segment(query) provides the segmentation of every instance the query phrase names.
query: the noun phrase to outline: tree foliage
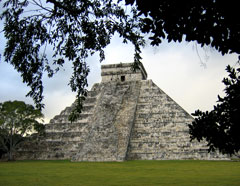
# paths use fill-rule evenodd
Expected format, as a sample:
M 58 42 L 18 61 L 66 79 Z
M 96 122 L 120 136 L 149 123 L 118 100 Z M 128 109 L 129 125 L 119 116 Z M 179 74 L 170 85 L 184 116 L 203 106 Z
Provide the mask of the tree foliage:
M 77 91 L 77 102 L 80 107 L 82 100 L 86 96 L 87 76 L 89 72 L 89 68 L 85 60 L 88 56 L 98 52 L 100 57 L 100 61 L 104 60 L 104 49 L 110 42 L 112 36 L 117 32 L 124 40 L 124 42 L 130 41 L 135 47 L 135 60 L 137 63 L 140 59 L 140 45 L 144 45 L 142 38 L 135 28 L 135 18 L 125 14 L 124 8 L 109 0 L 66 0 L 62 1 L 54 0 L 48 0 L 45 2 L 38 0 L 8 0 L 3 3 L 5 9 L 1 16 L 4 21 L 4 32 L 7 42 L 4 54 L 6 61 L 12 64 L 17 71 L 21 73 L 24 82 L 31 87 L 31 91 L 27 94 L 35 100 L 37 108 L 41 109 L 44 105 L 42 103 L 43 96 L 42 94 L 43 90 L 42 77 L 44 71 L 47 71 L 49 77 L 53 76 L 54 72 L 58 71 L 60 66 L 64 64 L 66 60 L 72 62 L 73 66 L 73 74 L 69 83 L 73 91 Z M 45 50 L 47 45 L 53 48 L 53 56 L 46 56 Z M 48 60 L 52 57 L 52 61 Z
M 39 121 L 43 116 L 43 115 L 40 110 L 36 109 L 31 105 L 25 104 L 24 102 L 20 101 L 6 101 L 8 102 L 0 103 L 0 148 L 4 151 L 8 153 L 8 156 L 9 160 L 12 160 L 12 154 L 17 146 L 24 140 L 24 137 L 26 137 L 34 132 L 38 132 L 39 134 L 43 134 L 44 130 L 44 125 L 39 122 Z
M 203 46 L 208 44 L 223 54 L 232 53 L 240 54 L 240 21 L 236 14 L 239 10 L 238 1 L 232 1 L 208 0 L 189 0 L 185 1 L 171 0 L 162 0 L 158 1 L 152 0 L 125 0 L 127 4 L 136 5 L 138 11 L 138 15 L 143 17 L 140 20 L 142 24 L 140 31 L 153 34 L 149 37 L 152 45 L 159 45 L 165 37 L 169 42 L 173 41 L 177 41 L 181 42 L 184 38 L 187 41 L 196 41 Z
M 141 46 L 144 46 L 144 35 L 149 32 L 152 45 L 159 45 L 164 38 L 169 41 L 196 41 L 202 45 L 210 45 L 223 54 L 230 53 L 235 53 L 240 54 L 239 36 L 240 34 L 240 21 L 235 14 L 238 10 L 237 1 L 225 2 L 217 0 L 204 0 L 200 1 L 196 0 L 181 1 L 173 0 L 163 0 L 159 1 L 153 0 L 120 0 L 116 1 L 110 0 L 46 0 L 46 2 L 42 0 L 6 0 L 3 4 L 3 12 L 0 17 L 4 22 L 4 27 L 3 29 L 7 42 L 4 53 L 5 61 L 13 65 L 16 70 L 21 73 L 24 83 L 31 87 L 30 91 L 27 95 L 32 97 L 38 109 L 45 107 L 42 103 L 43 95 L 43 89 L 42 76 L 45 71 L 51 78 L 67 60 L 73 64 L 73 73 L 69 83 L 73 91 L 77 92 L 76 108 L 70 118 L 72 120 L 76 119 L 79 112 L 81 112 L 82 102 L 87 93 L 86 89 L 89 70 L 86 60 L 87 57 L 97 52 L 100 58 L 100 61 L 104 60 L 104 49 L 110 42 L 113 35 L 117 32 L 122 39 L 124 43 L 130 42 L 134 45 L 135 49 L 134 59 L 136 68 L 141 59 Z M 53 56 L 46 56 L 46 48 L 53 48 Z M 130 4 L 130 10 L 125 8 Z
M 189 125 L 190 130 L 191 140 L 196 139 L 200 141 L 205 139 L 208 143 L 209 151 L 215 151 L 217 148 L 221 153 L 233 155 L 234 153 L 236 156 L 240 149 L 240 114 L 240 68 L 235 69 L 229 66 L 228 65 L 226 69 L 229 74 L 229 77 L 222 80 L 226 87 L 225 90 L 225 97 L 218 96 L 218 103 L 211 112 L 203 112 L 198 110 L 192 115 L 196 117 L 191 125 Z

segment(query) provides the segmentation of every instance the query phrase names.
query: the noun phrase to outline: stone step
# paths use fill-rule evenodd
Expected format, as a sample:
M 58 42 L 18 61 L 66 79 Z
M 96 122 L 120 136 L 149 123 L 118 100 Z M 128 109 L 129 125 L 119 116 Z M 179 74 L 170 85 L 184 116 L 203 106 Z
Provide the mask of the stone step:
M 179 148 L 176 146 L 164 146 L 161 148 L 160 146 L 152 147 L 150 147 L 150 148 L 146 146 L 142 148 L 135 148 L 133 147 L 129 153 L 130 154 L 156 154 L 166 152 L 168 154 L 180 154 L 185 153 L 189 154 L 194 153 L 208 153 L 208 150 L 206 148 L 194 149 L 188 148 L 190 147 L 184 148 Z
M 62 152 L 66 153 L 67 152 L 71 153 L 75 152 L 76 153 L 79 149 L 79 143 L 80 145 L 79 141 L 69 141 L 69 143 L 65 143 L 60 146 L 61 145 L 56 145 L 54 144 L 58 142 L 56 141 L 48 141 L 53 143 L 50 143 L 53 145 L 49 145 L 48 149 L 47 150 L 51 152 L 51 151 L 54 152 L 59 151 L 57 152 Z
M 94 104 L 96 102 L 97 98 L 95 97 L 87 97 L 87 98 L 84 102 L 84 104 L 92 104 L 90 103 Z
M 61 140 L 57 141 L 58 140 L 54 141 L 49 141 L 47 142 L 49 146 L 53 146 L 60 147 L 66 145 L 79 145 L 79 141 L 75 141 L 71 140 L 67 141 L 59 141 Z
M 138 104 L 153 104 L 153 103 L 156 104 L 160 105 L 161 107 L 165 102 L 165 98 L 157 98 L 157 96 L 153 97 L 149 96 L 149 97 L 144 96 L 146 97 L 140 97 L 138 101 Z M 151 102 L 152 100 L 152 103 Z
M 163 117 L 184 117 L 184 120 L 188 115 L 188 113 L 179 111 L 174 112 L 176 111 L 173 110 L 164 110 L 152 109 L 150 113 L 149 110 L 140 110 L 142 111 L 138 110 L 136 114 L 136 115 L 140 115 L 138 116 L 143 118 L 150 115 L 155 115 Z
M 46 141 L 56 141 L 54 142 L 61 141 L 76 141 L 83 142 L 87 134 L 86 132 L 48 132 L 50 133 L 46 133 Z
M 68 120 L 69 115 L 59 115 L 55 116 L 53 120 L 50 121 L 51 124 L 60 123 L 70 123 L 72 122 Z M 78 118 L 77 122 L 88 122 L 89 118 L 91 118 L 92 114 L 93 116 L 92 112 L 86 113 L 88 112 L 84 112 L 82 113 L 81 113 L 79 118 Z
M 185 113 L 185 111 L 181 109 L 181 107 L 173 103 L 161 103 L 161 104 L 157 102 L 152 103 L 144 102 L 140 102 L 142 103 L 138 103 L 137 107 L 137 111 L 140 112 L 155 112 L 162 113 L 167 112 L 164 110 L 170 111 L 168 112 L 181 113 Z
M 176 160 L 183 159 L 181 160 L 196 159 L 208 159 L 208 154 L 205 154 L 201 156 L 200 157 L 198 153 L 193 154 L 188 152 L 185 152 L 181 154 L 169 154 L 166 152 L 161 152 L 157 153 L 133 153 L 128 156 L 128 160 Z M 213 160 L 212 156 L 211 158 L 209 156 L 209 160 L 212 159 Z
M 136 116 L 136 120 L 138 120 L 138 123 L 148 123 L 153 121 L 158 122 L 174 123 L 178 123 L 183 122 L 184 125 L 185 123 L 187 128 L 187 124 L 190 124 L 193 120 L 190 116 L 189 118 L 179 117 L 170 117 L 167 115 L 150 114 L 141 114 L 143 115 L 138 115 Z
M 186 141 L 184 142 L 183 140 L 183 143 L 179 141 L 177 143 L 173 142 L 161 141 L 155 142 L 152 141 L 148 142 L 143 142 L 135 143 L 131 143 L 130 148 L 131 150 L 142 149 L 146 150 L 148 153 L 148 150 L 155 149 L 166 149 L 164 148 L 171 149 L 178 149 L 178 151 L 180 151 L 191 147 L 191 145 L 189 141 L 188 142 Z M 203 148 L 206 150 L 207 150 L 207 148 Z
M 185 135 L 189 133 L 189 130 L 185 128 L 179 127 L 169 128 L 153 127 L 152 128 L 148 127 L 136 127 L 135 125 L 133 133 L 142 134 L 146 133 L 150 133 L 154 135 L 155 134 L 159 134 L 164 136 L 170 134 L 168 135 L 178 136 Z
M 72 108 L 73 107 L 67 107 L 59 114 L 62 115 L 69 115 L 70 112 L 71 114 Z
M 142 144 L 146 143 L 146 144 L 150 143 L 148 144 L 154 143 L 159 144 L 157 143 L 162 144 L 168 144 L 168 141 L 165 139 L 163 139 L 155 137 L 156 138 L 150 138 L 152 139 L 147 138 L 139 139 L 140 138 L 135 138 L 131 139 L 131 144 L 129 145 L 134 146 L 138 146 L 138 144 Z M 189 139 L 188 141 L 184 141 L 183 139 L 183 143 L 189 143 Z
M 178 125 L 177 123 L 173 123 L 161 122 L 158 118 L 158 120 L 153 121 L 155 122 L 150 122 L 146 120 L 143 121 L 139 120 L 136 122 L 135 121 L 135 125 L 133 125 L 137 128 L 156 128 L 175 127 Z M 181 124 L 181 123 L 179 124 L 180 126 Z
M 90 92 L 94 91 L 99 92 L 101 88 L 101 87 L 99 83 L 95 83 L 92 87 L 90 91 Z
M 94 104 L 90 105 L 84 104 L 83 106 L 82 113 L 92 113 L 95 105 Z
M 187 154 L 202 153 L 208 153 L 207 149 L 204 149 L 200 151 L 199 149 L 195 150 L 188 148 L 182 149 L 184 148 L 174 148 L 176 147 L 170 148 L 172 147 L 164 148 L 160 148 L 156 147 L 154 148 L 155 147 L 151 148 L 135 149 L 131 149 L 131 152 L 130 150 L 129 155 L 134 154 L 154 154 L 156 155 L 160 153 L 163 153 L 171 155 L 181 154 L 181 155 L 185 153 Z
M 61 123 L 49 124 L 45 125 L 45 128 L 46 132 L 72 132 L 81 131 L 88 125 L 90 124 L 86 122 L 82 123 Z
M 157 88 L 141 88 L 141 91 L 140 96 L 151 96 L 158 95 L 156 96 L 161 95 L 165 95 L 162 93 L 164 92 Z
M 145 150 L 131 150 L 130 154 L 131 153 L 136 154 L 154 154 L 163 152 L 163 150 L 161 149 L 153 149 L 155 150 L 152 149 L 147 151 Z
M 97 97 L 98 96 L 100 91 L 94 91 L 90 90 L 92 91 L 88 91 L 87 96 L 88 98 L 93 97 Z
M 164 141 L 168 140 L 170 143 L 171 141 L 175 142 L 180 140 L 185 141 L 190 141 L 190 139 L 189 135 L 185 136 L 181 135 L 176 134 L 178 133 L 173 134 L 169 132 L 159 133 L 145 133 L 147 132 L 141 133 L 134 133 L 136 132 L 132 133 L 131 141 L 139 140 L 148 141 L 153 141 L 151 140 L 156 141 L 154 140 L 162 141 L 160 140 Z

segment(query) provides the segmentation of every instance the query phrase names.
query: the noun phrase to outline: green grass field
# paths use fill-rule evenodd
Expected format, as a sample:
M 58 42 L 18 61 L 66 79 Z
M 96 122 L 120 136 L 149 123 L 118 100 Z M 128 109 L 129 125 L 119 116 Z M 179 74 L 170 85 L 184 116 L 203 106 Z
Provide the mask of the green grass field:
M 197 185 L 240 185 L 240 162 L 226 161 L 137 161 L 115 162 L 81 162 L 59 161 L 17 161 L 15 162 L 0 162 L 0 186 L 29 186 L 39 186 L 86 185 L 136 185 Z

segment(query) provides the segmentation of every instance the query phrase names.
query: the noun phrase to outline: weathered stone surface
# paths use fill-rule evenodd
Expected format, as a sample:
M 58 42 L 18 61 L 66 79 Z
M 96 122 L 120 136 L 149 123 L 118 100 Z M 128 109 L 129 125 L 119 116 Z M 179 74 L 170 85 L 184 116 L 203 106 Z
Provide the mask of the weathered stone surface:
M 192 122 L 193 118 L 173 100 L 150 80 L 147 80 L 147 74 L 142 65 L 136 72 L 131 71 L 131 64 L 116 64 L 112 65 L 102 65 L 102 82 L 93 86 L 86 99 L 83 106 L 83 110 L 78 121 L 71 123 L 67 120 L 73 106 L 68 107 L 50 121 L 46 126 L 46 136 L 37 142 L 28 142 L 23 144 L 16 155 L 18 159 L 71 159 L 74 161 L 120 161 L 134 159 L 148 160 L 185 159 L 227 159 L 229 158 L 218 153 L 207 153 L 207 148 L 205 143 L 191 142 L 188 131 L 188 124 Z
M 80 161 L 120 161 L 125 160 L 131 132 L 132 126 L 134 122 L 137 102 L 140 90 L 140 82 L 136 81 L 131 81 L 127 82 L 120 82 L 102 83 L 101 86 L 102 86 L 101 93 L 96 103 L 95 111 L 91 120 L 91 124 L 89 127 L 88 138 L 79 151 L 76 156 L 73 157 L 73 160 Z
M 139 69 L 136 69 L 134 73 L 133 73 L 131 64 L 127 63 L 120 63 L 120 64 L 102 65 L 101 68 L 102 72 L 101 73 L 102 78 L 102 82 L 109 82 L 128 81 L 134 81 L 143 80 L 147 79 L 147 74 L 143 66 L 141 65 L 140 64 Z
M 127 158 L 130 159 L 162 159 L 160 160 L 169 159 L 205 159 L 226 158 L 219 154 L 212 155 L 208 154 L 206 145 L 202 143 L 192 142 L 189 141 L 190 137 L 188 131 L 188 125 L 192 122 L 193 118 L 173 100 L 159 88 L 150 80 L 141 81 L 140 95 L 138 100 L 134 126 L 131 137 Z

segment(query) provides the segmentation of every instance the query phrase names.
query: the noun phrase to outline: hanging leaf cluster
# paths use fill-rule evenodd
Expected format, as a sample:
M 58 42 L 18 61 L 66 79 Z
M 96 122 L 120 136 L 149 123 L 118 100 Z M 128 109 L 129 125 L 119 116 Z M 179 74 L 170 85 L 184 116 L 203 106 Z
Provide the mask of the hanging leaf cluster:
M 44 2 L 40 0 L 8 0 L 4 2 L 4 10 L 0 17 L 4 22 L 4 32 L 7 43 L 5 48 L 4 55 L 6 62 L 12 64 L 17 71 L 21 74 L 23 80 L 31 89 L 28 95 L 32 97 L 38 109 L 45 107 L 42 103 L 43 97 L 43 85 L 42 78 L 45 71 L 51 78 L 66 61 L 71 62 L 73 67 L 73 73 L 69 83 L 73 91 L 77 92 L 77 100 L 83 100 L 87 93 L 86 87 L 88 86 L 87 79 L 89 72 L 89 68 L 86 61 L 87 57 L 97 52 L 101 61 L 105 59 L 104 49 L 110 42 L 113 35 L 117 33 L 123 38 L 123 42 L 131 42 L 135 47 L 135 61 L 140 62 L 140 48 L 144 43 L 143 39 L 137 29 L 138 25 L 137 18 L 133 16 L 135 14 L 126 14 L 125 8 L 119 5 L 120 2 L 109 0 L 48 0 Z M 80 111 L 82 101 L 77 101 L 76 110 Z M 46 50 L 50 48 L 53 52 L 51 56 L 47 56 Z

